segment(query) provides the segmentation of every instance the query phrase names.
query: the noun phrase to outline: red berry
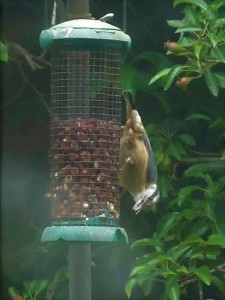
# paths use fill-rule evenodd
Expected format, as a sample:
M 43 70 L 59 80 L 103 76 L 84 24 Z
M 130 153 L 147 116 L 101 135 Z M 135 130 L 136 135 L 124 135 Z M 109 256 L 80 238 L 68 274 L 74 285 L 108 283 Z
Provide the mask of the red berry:
M 195 77 L 184 77 L 180 78 L 180 79 L 176 81 L 176 85 L 181 88 L 183 88 L 187 86 L 194 78 Z
M 164 43 L 164 47 L 168 49 L 167 50 L 171 51 L 170 52 L 178 54 L 181 53 L 188 52 L 186 53 L 191 52 L 185 48 L 182 47 L 175 42 L 172 42 L 168 41 Z

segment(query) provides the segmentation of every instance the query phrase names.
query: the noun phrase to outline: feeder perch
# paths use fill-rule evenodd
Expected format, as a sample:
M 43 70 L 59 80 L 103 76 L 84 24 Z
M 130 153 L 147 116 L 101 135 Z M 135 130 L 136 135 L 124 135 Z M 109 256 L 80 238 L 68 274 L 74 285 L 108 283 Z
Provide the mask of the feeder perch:
M 51 187 L 47 196 L 51 202 L 51 216 L 52 224 L 43 231 L 42 242 L 52 242 L 61 239 L 71 242 L 127 242 L 128 238 L 124 229 L 119 227 L 120 203 L 118 192 L 118 179 L 119 141 L 121 134 L 120 124 L 121 120 L 121 63 L 130 45 L 130 37 L 114 26 L 98 20 L 88 18 L 67 21 L 43 31 L 40 36 L 41 48 L 51 51 L 51 113 L 50 136 L 50 165 Z

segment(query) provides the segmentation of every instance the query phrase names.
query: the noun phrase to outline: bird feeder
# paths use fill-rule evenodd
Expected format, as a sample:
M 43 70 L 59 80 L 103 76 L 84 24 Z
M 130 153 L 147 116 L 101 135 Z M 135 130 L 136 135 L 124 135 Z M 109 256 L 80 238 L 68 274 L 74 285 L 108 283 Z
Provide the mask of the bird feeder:
M 51 56 L 51 113 L 50 136 L 50 169 L 51 183 L 50 190 L 47 196 L 51 202 L 51 216 L 52 224 L 43 231 L 42 242 L 52 242 L 61 239 L 72 242 L 127 242 L 127 235 L 124 229 L 119 227 L 120 203 L 118 192 L 118 171 L 121 112 L 121 63 L 130 45 L 130 37 L 118 28 L 102 21 L 91 19 L 87 12 L 85 18 L 74 19 L 56 25 L 42 32 L 40 36 L 41 47 L 46 50 L 50 50 Z

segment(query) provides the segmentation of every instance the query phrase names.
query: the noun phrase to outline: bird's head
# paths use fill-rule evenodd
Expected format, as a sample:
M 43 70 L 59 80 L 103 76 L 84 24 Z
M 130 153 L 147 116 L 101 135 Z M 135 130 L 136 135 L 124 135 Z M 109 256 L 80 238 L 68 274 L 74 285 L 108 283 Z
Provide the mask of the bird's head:
M 133 209 L 137 215 L 143 208 L 144 208 L 157 202 L 159 198 L 160 194 L 157 186 L 154 182 L 153 184 L 149 185 L 149 187 L 147 188 L 135 195 L 134 200 L 136 202 L 134 206 L 133 205 Z

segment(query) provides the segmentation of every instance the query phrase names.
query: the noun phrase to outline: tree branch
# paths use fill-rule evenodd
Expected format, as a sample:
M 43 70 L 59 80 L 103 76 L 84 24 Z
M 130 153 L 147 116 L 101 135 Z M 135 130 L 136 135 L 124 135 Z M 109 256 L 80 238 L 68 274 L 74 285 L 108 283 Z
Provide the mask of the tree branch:
M 216 272 L 220 272 L 225 273 L 225 263 L 222 264 L 218 266 L 213 269 L 210 270 L 211 275 L 212 274 Z M 180 287 L 182 288 L 180 289 L 183 289 L 188 285 L 191 283 L 194 283 L 198 281 L 200 279 L 196 278 L 192 278 L 190 279 L 189 279 L 183 282 Z
M 25 61 L 32 71 L 35 71 L 43 69 L 46 66 L 50 66 L 50 63 L 44 59 L 43 60 L 42 56 L 39 57 L 32 54 L 27 50 L 20 45 L 16 43 L 10 42 L 7 41 L 6 43 L 5 41 L 5 45 L 8 51 L 9 56 L 9 60 L 16 61 Z

